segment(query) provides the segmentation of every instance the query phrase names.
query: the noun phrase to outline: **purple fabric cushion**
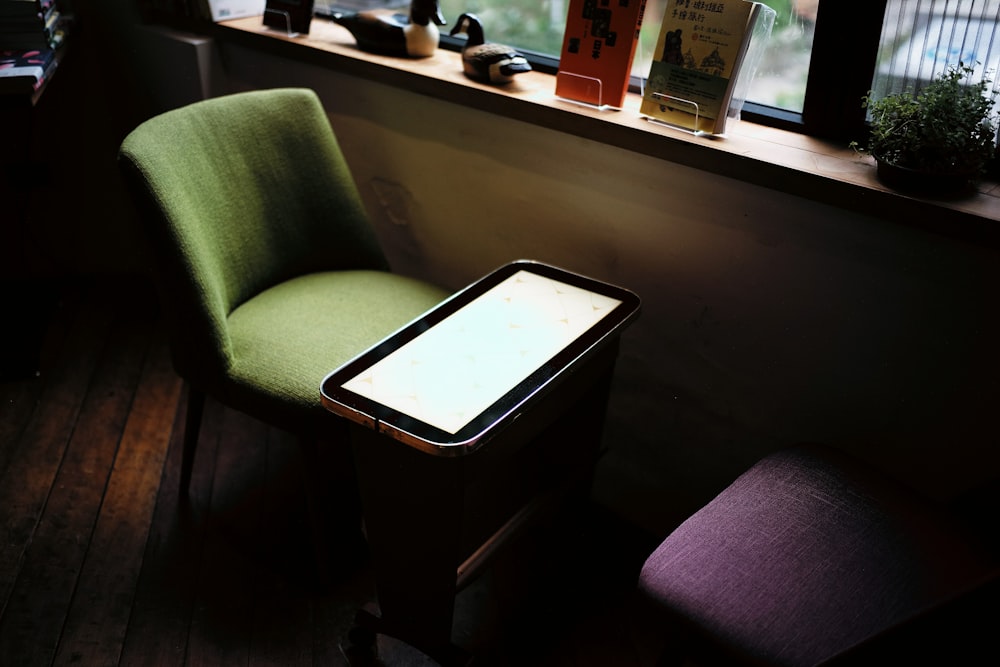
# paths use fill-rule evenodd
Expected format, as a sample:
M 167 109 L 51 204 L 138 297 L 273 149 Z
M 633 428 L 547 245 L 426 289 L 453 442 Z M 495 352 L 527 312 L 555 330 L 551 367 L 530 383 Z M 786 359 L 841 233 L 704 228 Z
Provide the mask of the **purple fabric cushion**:
M 640 575 L 639 589 L 654 605 L 687 622 L 729 652 L 753 661 L 779 665 L 812 665 L 829 658 L 962 588 L 986 568 L 978 554 L 940 513 L 902 487 L 830 449 L 804 445 L 765 457 L 675 530 L 646 561 Z

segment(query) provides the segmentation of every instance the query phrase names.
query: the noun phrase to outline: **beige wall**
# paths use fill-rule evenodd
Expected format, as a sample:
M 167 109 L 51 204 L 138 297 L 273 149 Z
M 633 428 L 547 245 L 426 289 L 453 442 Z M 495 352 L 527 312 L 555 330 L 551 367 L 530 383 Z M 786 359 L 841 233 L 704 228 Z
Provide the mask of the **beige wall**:
M 1000 282 L 999 254 L 784 194 L 367 81 L 229 46 L 222 51 L 225 91 L 288 85 L 310 86 L 321 94 L 367 204 L 396 269 L 458 288 L 508 260 L 527 258 L 546 261 L 633 289 L 644 299 L 643 315 L 624 337 L 606 434 L 610 452 L 601 463 L 595 492 L 599 500 L 658 533 L 711 496 L 762 453 L 802 440 L 829 441 L 870 458 L 932 494 L 949 496 L 1000 472 L 997 434 L 991 417 L 1000 369 L 995 291 Z

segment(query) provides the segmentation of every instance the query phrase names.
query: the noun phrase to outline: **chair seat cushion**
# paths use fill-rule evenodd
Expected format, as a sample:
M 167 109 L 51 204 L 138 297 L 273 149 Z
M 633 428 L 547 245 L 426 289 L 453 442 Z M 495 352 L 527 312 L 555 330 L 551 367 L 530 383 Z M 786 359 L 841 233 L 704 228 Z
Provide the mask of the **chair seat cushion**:
M 640 573 L 639 590 L 649 602 L 729 655 L 757 663 L 780 665 L 814 665 L 962 589 L 988 567 L 973 544 L 935 508 L 899 485 L 838 453 L 822 447 L 802 446 L 765 457 L 679 527 L 649 556 Z
M 419 316 L 448 297 L 450 293 L 418 280 L 382 271 L 339 271 L 310 274 L 276 285 L 237 307 L 231 314 L 228 322 L 232 345 L 232 362 L 228 376 L 231 385 L 225 393 L 233 402 L 242 403 L 262 394 L 283 407 L 286 415 L 317 410 L 321 407 L 319 389 L 322 381 L 328 373 Z

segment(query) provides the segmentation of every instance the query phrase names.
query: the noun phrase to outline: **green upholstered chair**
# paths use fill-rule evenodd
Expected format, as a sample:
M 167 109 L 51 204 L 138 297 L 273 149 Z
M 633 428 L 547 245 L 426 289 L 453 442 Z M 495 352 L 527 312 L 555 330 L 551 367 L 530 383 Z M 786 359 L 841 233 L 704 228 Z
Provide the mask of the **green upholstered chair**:
M 319 386 L 327 373 L 449 296 L 437 286 L 390 272 L 324 110 L 315 93 L 306 89 L 273 89 L 234 94 L 191 104 L 145 121 L 125 138 L 119 153 L 119 165 L 146 229 L 155 281 L 168 323 L 175 369 L 188 384 L 189 403 L 181 477 L 182 497 L 187 498 L 205 395 L 300 436 L 308 473 L 324 473 L 318 458 L 347 427 L 321 406 Z M 327 486 L 314 479 L 313 490 Z

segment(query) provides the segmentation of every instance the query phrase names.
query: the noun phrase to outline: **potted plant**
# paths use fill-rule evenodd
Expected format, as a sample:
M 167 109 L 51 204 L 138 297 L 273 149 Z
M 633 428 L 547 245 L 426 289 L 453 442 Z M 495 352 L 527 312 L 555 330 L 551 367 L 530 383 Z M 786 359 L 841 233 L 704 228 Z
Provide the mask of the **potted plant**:
M 863 99 L 863 106 L 869 110 L 871 128 L 866 150 L 876 159 L 878 176 L 885 184 L 897 189 L 915 191 L 930 195 L 953 195 L 971 192 L 995 154 L 997 122 L 993 109 L 996 94 L 989 94 L 989 80 L 984 78 L 977 83 L 967 83 L 974 71 L 973 67 L 961 63 L 950 67 L 916 94 L 910 91 L 876 99 L 870 94 Z

